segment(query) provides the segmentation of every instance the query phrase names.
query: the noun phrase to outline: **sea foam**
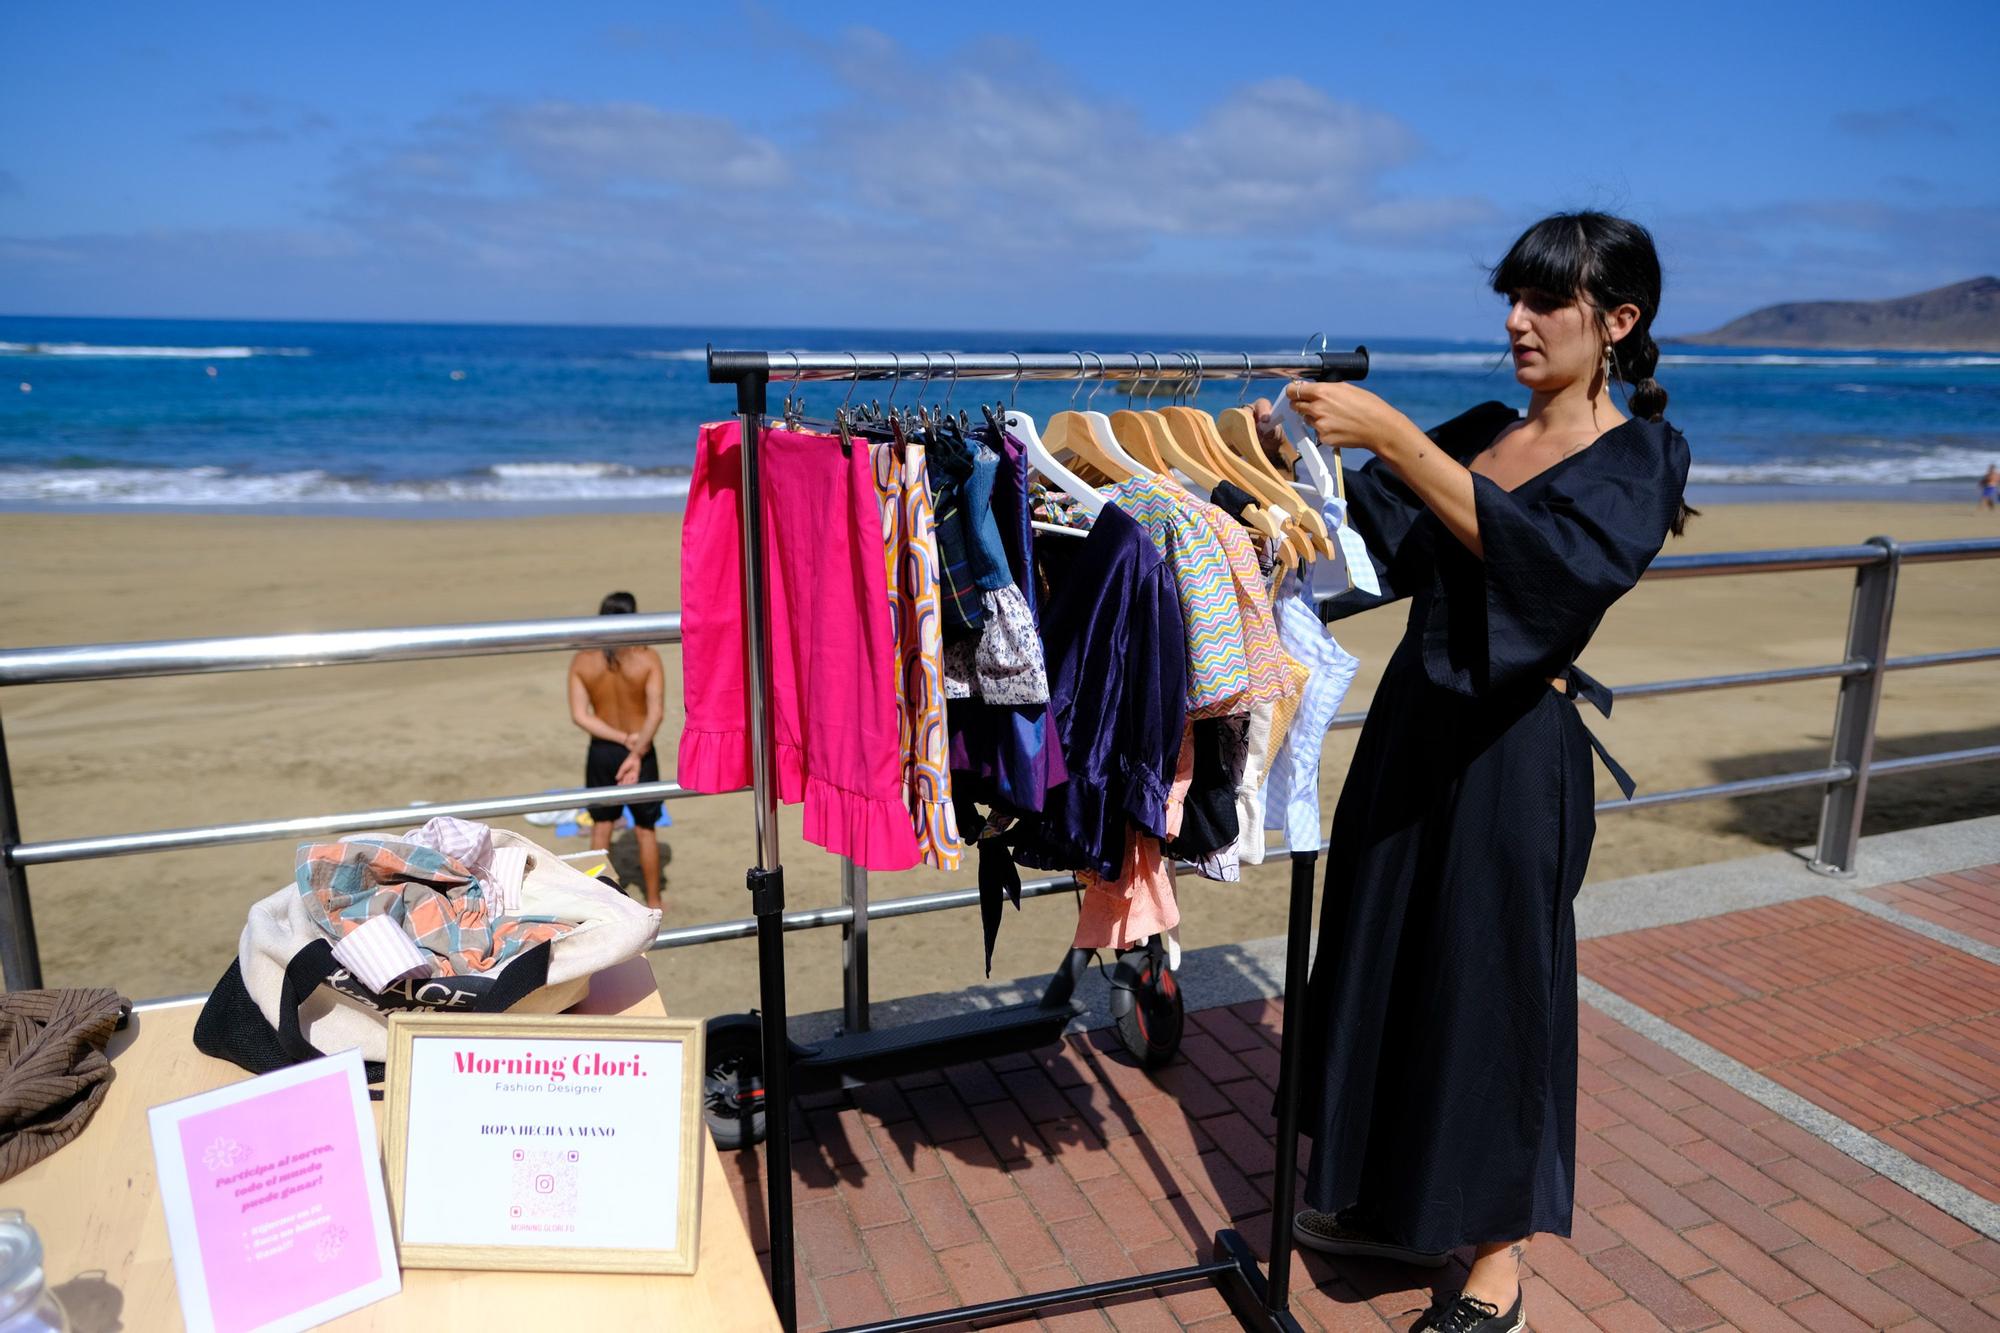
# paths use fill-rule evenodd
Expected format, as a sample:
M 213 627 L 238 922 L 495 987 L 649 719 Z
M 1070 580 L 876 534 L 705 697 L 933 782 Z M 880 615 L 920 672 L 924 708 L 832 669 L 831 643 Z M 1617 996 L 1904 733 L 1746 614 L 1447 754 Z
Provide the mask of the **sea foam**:
M 234 345 L 205 347 L 142 345 L 125 346 L 82 343 L 29 343 L 0 341 L 0 356 L 30 357 L 37 356 L 66 357 L 88 357 L 114 359 L 137 358 L 197 359 L 206 360 L 242 359 L 260 356 L 310 356 L 311 348 L 283 347 L 271 348 Z
M 218 467 L 162 468 L 97 467 L 69 468 L 0 467 L 0 503 L 225 507 L 300 504 L 359 505 L 669 499 L 686 496 L 690 478 L 683 472 L 634 470 L 618 464 L 522 463 L 497 465 L 481 473 L 423 480 L 384 480 L 338 476 L 317 468 L 271 473 L 243 473 Z

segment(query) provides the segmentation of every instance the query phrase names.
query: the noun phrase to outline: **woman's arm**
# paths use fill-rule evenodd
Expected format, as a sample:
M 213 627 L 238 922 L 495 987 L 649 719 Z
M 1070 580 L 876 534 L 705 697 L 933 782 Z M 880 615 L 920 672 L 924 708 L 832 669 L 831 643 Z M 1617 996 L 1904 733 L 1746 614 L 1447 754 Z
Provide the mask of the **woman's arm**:
M 1483 557 L 1472 472 L 1449 455 L 1408 418 L 1375 395 L 1352 384 L 1298 383 L 1288 386 L 1287 393 L 1302 418 L 1313 427 L 1322 445 L 1364 447 L 1380 457 L 1474 555 Z

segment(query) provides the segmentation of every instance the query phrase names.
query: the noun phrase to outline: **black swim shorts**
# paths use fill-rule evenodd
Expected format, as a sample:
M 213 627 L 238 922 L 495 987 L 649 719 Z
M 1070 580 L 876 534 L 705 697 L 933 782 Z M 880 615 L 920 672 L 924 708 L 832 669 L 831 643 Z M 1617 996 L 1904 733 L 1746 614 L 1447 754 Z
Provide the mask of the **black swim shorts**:
M 592 737 L 587 754 L 585 785 L 591 787 L 607 787 L 615 785 L 618 770 L 630 753 L 622 743 Z M 650 829 L 656 827 L 662 812 L 662 802 L 655 800 L 650 802 L 589 807 L 590 818 L 599 823 L 615 822 L 628 807 L 636 827 Z M 640 760 L 639 782 L 650 783 L 659 781 L 659 768 L 655 751 L 650 746 Z

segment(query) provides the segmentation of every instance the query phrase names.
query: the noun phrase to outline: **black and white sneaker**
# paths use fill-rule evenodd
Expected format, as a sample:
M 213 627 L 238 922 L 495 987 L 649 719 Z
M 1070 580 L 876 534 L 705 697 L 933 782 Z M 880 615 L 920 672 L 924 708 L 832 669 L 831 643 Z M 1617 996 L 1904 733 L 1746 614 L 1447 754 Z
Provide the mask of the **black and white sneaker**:
M 1511 1309 L 1503 1315 L 1496 1306 L 1468 1296 L 1461 1292 L 1432 1306 L 1412 1327 L 1412 1333 L 1526 1333 L 1522 1299 L 1518 1296 Z
M 1344 1224 L 1336 1214 L 1304 1209 L 1295 1214 L 1293 1233 L 1298 1244 L 1324 1253 L 1374 1258 L 1425 1268 L 1442 1267 L 1449 1257 L 1448 1253 L 1431 1253 L 1393 1244 Z

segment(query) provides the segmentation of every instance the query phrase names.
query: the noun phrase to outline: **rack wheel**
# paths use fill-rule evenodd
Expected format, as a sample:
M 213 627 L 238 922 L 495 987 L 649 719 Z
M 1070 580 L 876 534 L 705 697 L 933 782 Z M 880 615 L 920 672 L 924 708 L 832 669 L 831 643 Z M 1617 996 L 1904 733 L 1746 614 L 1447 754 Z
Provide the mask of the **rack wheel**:
M 1120 979 L 1131 992 L 1132 1003 L 1117 1015 L 1117 1029 L 1122 1045 L 1145 1069 L 1157 1068 L 1167 1063 L 1178 1053 L 1184 1026 L 1183 996 L 1176 980 L 1156 948 L 1120 958 Z
M 723 1015 L 710 1019 L 706 1026 L 706 1067 L 703 1091 L 703 1116 L 719 1151 L 737 1150 L 762 1142 L 766 1134 L 765 1092 L 762 1077 L 761 1019 L 755 1013 Z

